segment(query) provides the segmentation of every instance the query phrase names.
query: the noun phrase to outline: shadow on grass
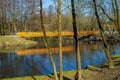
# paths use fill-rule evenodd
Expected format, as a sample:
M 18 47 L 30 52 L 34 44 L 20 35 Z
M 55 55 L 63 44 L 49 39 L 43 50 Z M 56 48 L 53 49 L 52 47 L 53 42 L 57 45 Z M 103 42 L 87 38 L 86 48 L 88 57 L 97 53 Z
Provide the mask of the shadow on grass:
M 36 78 L 32 75 L 29 76 L 32 77 L 33 80 L 36 80 Z M 25 70 L 28 75 L 30 73 L 26 70 Z
M 72 80 L 68 78 L 64 76 L 63 76 L 63 80 Z
M 70 79 L 67 77 L 66 78 L 63 74 L 63 80 L 72 80 Z M 60 74 L 58 74 L 59 79 L 60 78 Z
M 49 75 L 45 75 L 52 79 L 54 79 L 54 74 L 47 74 Z M 72 80 L 68 78 L 64 76 L 63 76 L 63 80 Z M 60 74 L 58 72 L 58 78 L 60 78 Z
M 39 74 L 43 74 L 41 72 L 34 67 L 29 65 L 30 64 L 28 64 L 30 68 L 31 68 L 36 72 Z M 54 79 L 54 74 L 53 73 L 45 75 L 51 79 Z M 63 76 L 63 80 L 72 80 L 68 78 L 64 76 Z M 29 75 L 34 79 L 32 80 L 36 80 L 34 76 L 33 75 Z M 58 79 L 60 76 L 58 72 L 58 74 Z M 28 74 L 27 70 L 26 71 Z
M 34 79 L 32 80 L 36 80 L 37 79 L 33 76 L 30 76 Z
M 26 64 L 34 71 L 39 74 L 43 74 L 33 66 L 29 66 L 31 65 L 28 63 Z M 45 75 L 48 76 L 49 78 L 53 78 L 54 77 L 50 74 L 47 74 L 49 75 Z M 29 75 L 34 79 L 32 80 L 37 80 L 33 75 Z M 26 69 L 25 71 L 29 74 Z
M 120 65 L 120 61 L 113 61 L 117 64 L 114 64 L 114 66 L 119 66 Z

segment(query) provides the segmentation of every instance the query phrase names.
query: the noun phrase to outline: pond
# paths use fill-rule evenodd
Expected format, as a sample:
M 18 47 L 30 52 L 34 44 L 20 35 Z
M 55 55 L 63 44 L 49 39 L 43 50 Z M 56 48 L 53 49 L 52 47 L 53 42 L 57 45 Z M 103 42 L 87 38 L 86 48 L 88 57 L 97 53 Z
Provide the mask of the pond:
M 47 48 L 42 48 L 37 45 L 35 46 L 30 48 L 22 49 L 14 49 L 13 51 L 5 52 L 0 51 L 0 79 L 10 77 L 28 76 L 31 75 L 42 75 L 46 74 L 53 73 L 52 67 L 51 64 L 49 57 L 49 55 L 47 51 Z M 79 49 L 80 47 L 81 57 L 81 64 L 82 68 L 86 68 L 89 65 L 97 65 L 102 64 L 108 61 L 106 57 L 103 49 L 103 45 L 100 43 L 95 43 L 91 44 L 81 43 Z M 75 55 L 74 46 L 72 45 L 66 45 L 68 46 L 63 46 L 63 69 L 64 71 L 71 70 L 75 70 L 76 68 L 76 59 Z M 56 66 L 57 70 L 58 72 L 59 70 L 59 61 L 58 48 L 56 47 L 54 47 L 50 49 L 52 51 Z M 111 51 L 111 56 L 115 55 L 120 53 L 120 44 L 116 44 L 112 45 L 109 45 L 110 53 Z

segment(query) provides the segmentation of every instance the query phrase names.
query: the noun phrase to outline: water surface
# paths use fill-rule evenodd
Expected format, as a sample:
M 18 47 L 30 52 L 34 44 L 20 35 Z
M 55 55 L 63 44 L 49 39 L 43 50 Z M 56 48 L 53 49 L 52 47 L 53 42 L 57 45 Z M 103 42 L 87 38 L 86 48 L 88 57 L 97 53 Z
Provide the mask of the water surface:
M 28 48 L 26 49 L 16 50 L 8 52 L 0 52 L 0 79 L 8 77 L 28 76 L 29 75 L 39 75 L 48 74 L 53 72 L 51 64 L 49 57 L 49 55 L 46 48 L 39 48 L 38 46 L 36 47 Z M 103 47 L 101 43 L 95 43 L 93 44 L 80 44 L 81 58 L 81 64 L 82 68 L 86 68 L 89 65 L 97 65 L 102 64 L 108 61 L 103 50 Z M 72 70 L 76 69 L 76 60 L 74 48 L 73 44 L 68 46 L 64 46 L 63 49 L 63 71 Z M 58 48 L 55 47 L 50 50 L 52 51 L 55 62 L 57 69 L 58 72 L 59 70 L 59 63 Z M 114 44 L 116 45 L 109 45 L 110 53 L 111 51 L 111 56 L 115 55 L 120 53 L 120 45 L 118 44 Z

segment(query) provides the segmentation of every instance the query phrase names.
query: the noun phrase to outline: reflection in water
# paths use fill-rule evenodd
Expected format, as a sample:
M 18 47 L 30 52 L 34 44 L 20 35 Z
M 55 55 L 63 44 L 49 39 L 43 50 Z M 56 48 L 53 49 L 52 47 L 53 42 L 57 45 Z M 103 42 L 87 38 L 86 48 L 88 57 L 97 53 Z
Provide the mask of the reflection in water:
M 52 69 L 51 63 L 49 59 L 49 54 L 45 54 L 47 50 L 45 48 L 43 49 L 34 49 L 22 50 L 18 51 L 18 53 L 0 53 L 0 80 L 1 78 L 10 77 L 22 76 L 35 75 L 41 75 L 51 73 L 53 72 Z M 81 53 L 81 62 L 82 68 L 86 68 L 87 65 L 96 65 L 101 64 L 105 62 L 107 62 L 106 56 L 105 56 L 103 48 L 101 45 L 102 44 L 93 44 L 89 45 L 85 44 L 81 44 L 83 45 L 80 45 Z M 63 71 L 70 70 L 76 69 L 76 59 L 73 46 L 67 46 L 63 48 Z M 54 50 L 52 52 L 56 51 L 54 52 L 57 54 L 53 54 L 54 59 L 56 64 L 57 70 L 58 72 L 59 70 L 59 57 L 57 52 L 58 48 L 50 48 Z M 112 45 L 108 48 L 110 48 L 112 47 L 111 51 L 111 55 L 119 54 L 120 52 L 120 45 Z M 38 51 L 35 51 L 36 50 Z
M 42 48 L 38 49 L 40 48 L 35 49 L 37 48 L 33 49 L 21 50 L 18 50 L 18 55 L 22 55 L 33 54 L 44 54 L 48 53 L 48 52 L 47 48 Z M 80 50 L 82 50 L 83 51 L 87 49 L 97 49 L 97 44 L 88 45 L 84 44 L 82 44 L 81 46 L 80 44 L 80 48 L 79 46 Z M 68 46 L 62 47 L 62 49 L 63 53 L 68 52 L 74 51 L 74 49 L 75 49 L 73 45 L 72 46 Z M 58 47 L 54 48 L 51 48 L 51 52 L 54 53 L 58 53 L 59 49 Z

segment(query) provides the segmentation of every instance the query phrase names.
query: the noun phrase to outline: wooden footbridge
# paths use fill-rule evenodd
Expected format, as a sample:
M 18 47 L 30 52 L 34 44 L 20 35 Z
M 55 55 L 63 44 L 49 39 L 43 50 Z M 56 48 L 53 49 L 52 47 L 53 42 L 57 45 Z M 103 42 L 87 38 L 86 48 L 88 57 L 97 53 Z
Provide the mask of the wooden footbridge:
M 19 37 L 43 37 L 44 36 L 42 32 L 18 32 L 17 35 Z M 90 35 L 94 35 L 98 34 L 98 31 L 94 31 L 93 30 L 89 31 L 80 31 L 78 32 L 78 36 L 83 36 Z M 58 32 L 46 32 L 46 36 L 52 37 L 57 36 L 58 36 Z M 71 31 L 72 32 L 63 31 L 62 34 L 62 36 L 73 36 L 75 34 Z

